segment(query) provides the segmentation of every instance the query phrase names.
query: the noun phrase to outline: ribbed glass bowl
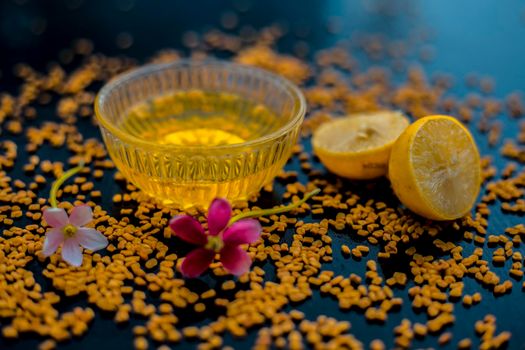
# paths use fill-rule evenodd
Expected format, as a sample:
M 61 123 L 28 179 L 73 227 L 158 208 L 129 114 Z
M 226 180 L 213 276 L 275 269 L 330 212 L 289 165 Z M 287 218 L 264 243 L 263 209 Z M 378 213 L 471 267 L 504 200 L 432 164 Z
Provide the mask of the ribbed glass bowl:
M 255 193 L 272 180 L 285 164 L 297 139 L 300 126 L 303 120 L 306 106 L 304 98 L 299 89 L 289 81 L 279 76 L 257 68 L 219 61 L 201 61 L 182 60 L 166 64 L 147 65 L 115 78 L 101 89 L 95 102 L 95 111 L 104 141 L 111 157 L 122 174 L 140 189 L 157 199 L 184 207 L 197 206 L 207 207 L 214 197 L 223 197 L 232 201 L 245 199 Z M 241 97 L 240 101 L 249 101 L 262 106 L 276 117 L 271 120 L 272 125 L 259 128 L 260 134 L 241 143 L 211 146 L 164 144 L 142 137 L 126 126 L 126 119 L 133 107 L 159 97 L 168 96 L 176 103 L 177 92 L 196 91 L 201 94 L 227 93 Z M 243 113 L 244 104 L 235 105 L 236 98 L 227 102 L 217 99 L 196 98 L 190 103 L 181 103 L 177 108 L 178 113 L 163 115 L 161 127 L 177 122 L 177 118 L 202 110 L 221 110 L 226 103 L 229 111 L 239 108 L 236 123 L 240 125 L 253 123 L 254 113 Z M 156 127 L 159 118 L 152 116 L 141 121 L 135 129 Z

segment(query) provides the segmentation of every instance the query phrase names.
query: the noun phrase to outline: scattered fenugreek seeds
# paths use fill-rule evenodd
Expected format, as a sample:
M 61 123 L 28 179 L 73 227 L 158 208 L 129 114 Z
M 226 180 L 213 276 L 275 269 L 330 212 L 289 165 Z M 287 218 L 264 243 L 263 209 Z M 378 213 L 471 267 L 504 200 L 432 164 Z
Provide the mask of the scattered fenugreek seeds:
M 264 227 L 263 239 L 247 248 L 255 263 L 251 271 L 234 282 L 218 262 L 212 265 L 211 275 L 221 281 L 217 288 L 197 292 L 178 273 L 185 252 L 177 248 L 177 241 L 167 226 L 168 220 L 180 210 L 160 205 L 139 191 L 116 171 L 99 138 L 85 138 L 78 123 L 96 130 L 92 107 L 95 94 L 91 86 L 135 66 L 134 60 L 92 54 L 93 44 L 82 39 L 60 57 L 64 64 L 74 55 L 85 56 L 82 64 L 70 74 L 56 62 L 43 74 L 22 63 L 13 70 L 22 81 L 19 94 L 0 93 L 0 223 L 3 229 L 0 239 L 0 315 L 3 319 L 2 337 L 17 338 L 34 333 L 42 338 L 40 350 L 53 350 L 58 343 L 87 333 L 96 312 L 109 312 L 120 325 L 139 315 L 144 324 L 133 327 L 135 349 L 148 349 L 151 344 L 172 344 L 195 338 L 203 350 L 223 347 L 223 333 L 245 338 L 251 329 L 258 329 L 253 349 L 293 348 L 361 349 L 364 344 L 351 334 L 351 323 L 323 315 L 311 317 L 298 310 L 319 290 L 322 298 L 335 298 L 341 310 L 360 310 L 368 322 L 385 323 L 392 311 L 411 308 L 426 313 L 427 321 L 413 322 L 405 317 L 393 331 L 393 339 L 371 340 L 370 349 L 385 349 L 385 341 L 407 349 L 418 339 L 437 336 L 434 341 L 441 346 L 459 338 L 457 348 L 470 349 L 473 340 L 453 335 L 449 328 L 456 321 L 455 310 L 484 302 L 480 293 L 465 294 L 465 281 L 472 281 L 500 296 L 510 292 L 523 275 L 523 258 L 520 249 L 525 228 L 523 224 L 488 232 L 491 210 L 488 205 L 496 202 L 506 216 L 525 213 L 524 189 L 525 183 L 524 161 L 525 123 L 516 140 L 506 140 L 499 152 L 510 162 L 498 173 L 490 158 L 483 158 L 484 193 L 473 214 L 448 225 L 428 222 L 399 207 L 393 196 L 371 191 L 378 183 L 368 183 L 366 192 L 326 174 L 311 155 L 298 143 L 294 155 L 301 163 L 301 171 L 284 171 L 275 182 L 284 187 L 283 200 L 297 201 L 303 193 L 319 187 L 322 192 L 293 213 L 260 219 Z M 234 36 L 215 29 L 200 37 L 191 32 L 184 38 L 196 58 L 213 54 L 214 49 L 230 52 L 234 60 L 271 70 L 301 84 L 311 77 L 312 85 L 302 86 L 311 109 L 301 132 L 305 141 L 320 123 L 347 113 L 376 110 L 392 105 L 417 118 L 444 110 L 485 134 L 491 147 L 500 145 L 501 123 L 493 119 L 505 110 L 513 118 L 521 118 L 525 111 L 519 94 L 513 93 L 503 102 L 487 96 L 493 90 L 493 81 L 470 76 L 467 83 L 477 89 L 461 100 L 444 94 L 451 84 L 447 77 L 439 77 L 430 83 L 421 69 L 409 66 L 404 84 L 392 85 L 387 66 L 358 71 L 357 60 L 341 45 L 317 53 L 313 64 L 277 52 L 271 47 L 283 33 L 277 25 L 256 32 Z M 105 253 L 84 251 L 84 264 L 76 269 L 62 262 L 57 254 L 45 259 L 41 254 L 46 227 L 42 225 L 41 211 L 47 207 L 47 186 L 67 168 L 82 161 L 88 165 L 83 174 L 60 190 L 61 206 L 69 210 L 76 204 L 85 203 L 94 209 L 94 226 L 111 241 Z M 510 332 L 496 333 L 496 317 L 488 315 L 474 325 L 482 349 L 495 349 L 510 341 Z M 363 51 L 372 58 L 389 51 L 398 67 L 406 50 L 373 37 L 361 42 Z M 329 264 L 335 260 L 333 234 L 344 235 L 340 250 L 352 273 L 345 275 L 334 272 Z M 181 326 L 181 319 L 191 308 L 196 314 L 218 309 L 216 318 L 202 326 Z M 57 96 L 55 111 L 61 122 L 39 121 L 39 106 L 52 103 Z M 90 305 L 59 313 L 57 305 L 69 297 L 83 297 Z M 34 260 L 52 287 L 45 290 L 27 265 Z M 168 62 L 180 58 L 179 52 L 167 50 L 159 52 L 150 62 Z M 407 258 L 407 269 L 385 272 L 381 266 Z M 99 180 L 110 177 L 123 189 L 108 193 Z M 49 146 L 64 155 L 63 162 L 42 149 Z M 256 205 L 256 198 L 238 205 L 237 212 Z M 418 242 L 428 240 L 435 249 L 431 256 Z M 160 304 L 148 298 L 149 292 L 159 296 Z M 359 260 L 366 268 L 363 274 L 358 271 Z M 463 242 L 446 238 L 447 231 Z M 268 277 L 268 269 L 275 270 L 275 278 Z M 190 215 L 204 215 L 191 209 Z M 300 183 L 298 178 L 306 178 L 308 183 Z

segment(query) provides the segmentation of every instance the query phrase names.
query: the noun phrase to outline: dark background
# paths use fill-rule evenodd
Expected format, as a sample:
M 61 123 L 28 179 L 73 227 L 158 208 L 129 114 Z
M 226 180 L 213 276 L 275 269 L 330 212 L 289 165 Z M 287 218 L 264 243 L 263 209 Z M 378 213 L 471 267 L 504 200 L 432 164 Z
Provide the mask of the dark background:
M 257 28 L 273 23 L 286 23 L 291 34 L 299 37 L 307 35 L 307 42 L 315 49 L 329 46 L 339 39 L 361 32 L 376 33 L 392 37 L 407 38 L 415 28 L 428 28 L 431 35 L 436 58 L 428 67 L 430 71 L 443 71 L 460 76 L 473 71 L 492 76 L 497 80 L 498 91 L 502 93 L 523 87 L 525 72 L 522 59 L 525 53 L 525 4 L 520 0 L 461 0 L 424 1 L 408 0 L 326 0 L 257 1 L 253 0 L 194 0 L 190 2 L 161 0 L 109 0 L 105 1 L 71 0 L 1 0 L 0 5 L 0 67 L 3 72 L 9 71 L 10 63 L 23 61 L 39 67 L 57 57 L 57 53 L 77 38 L 84 37 L 94 41 L 96 50 L 108 54 L 124 54 L 140 59 L 148 57 L 161 48 L 181 46 L 183 32 L 189 30 L 200 32 L 220 26 L 222 14 L 235 11 L 239 18 L 239 26 L 249 25 Z M 115 44 L 120 33 L 130 33 L 134 43 L 129 49 L 119 50 Z M 335 16 L 341 26 L 341 34 L 333 35 L 326 32 L 326 23 Z
M 411 40 L 419 45 L 413 53 L 414 59 L 430 73 L 443 72 L 451 74 L 456 82 L 452 92 L 460 96 L 465 94 L 464 76 L 472 72 L 495 79 L 495 96 L 502 97 L 513 91 L 525 91 L 525 2 L 518 0 L 486 0 L 356 1 L 334 0 L 261 1 L 249 0 L 224 1 L 110 0 L 104 1 L 62 0 L 0 0 L 0 91 L 13 91 L 18 84 L 11 74 L 14 63 L 24 62 L 43 70 L 50 61 L 57 60 L 60 52 L 78 38 L 89 38 L 94 42 L 95 51 L 110 55 L 125 55 L 143 61 L 162 48 L 177 48 L 183 50 L 183 33 L 189 30 L 199 33 L 221 25 L 221 20 L 235 12 L 240 22 L 234 31 L 243 26 L 258 28 L 278 22 L 289 32 L 279 43 L 279 50 L 291 52 L 295 41 L 304 39 L 315 50 L 333 45 L 337 41 L 365 33 L 373 33 L 394 39 Z M 465 279 L 465 293 L 483 292 L 483 303 L 466 309 L 459 302 L 455 307 L 456 323 L 450 330 L 455 336 L 447 348 L 454 348 L 457 341 L 465 337 L 473 339 L 476 348 L 478 339 L 474 333 L 474 322 L 488 313 L 496 314 L 498 331 L 507 330 L 513 332 L 509 349 L 525 349 L 525 296 L 516 283 L 512 294 L 497 298 L 470 279 Z M 341 313 L 336 302 L 315 292 L 314 297 L 297 308 L 306 313 L 308 319 L 314 319 L 321 313 L 352 322 L 352 333 L 366 346 L 371 339 L 382 338 L 389 348 L 393 346 L 393 327 L 406 317 L 414 322 L 426 320 L 425 314 L 414 314 L 404 291 L 396 293 L 404 296 L 405 302 L 400 312 L 390 314 L 386 325 L 369 325 L 361 313 Z M 97 317 L 86 337 L 60 345 L 59 349 L 126 349 L 132 346 L 131 327 L 143 321 L 133 320 L 128 327 L 117 327 L 110 317 Z M 343 274 L 364 272 L 364 263 L 341 258 L 338 246 L 349 239 L 345 235 L 334 234 L 334 261 L 329 268 Z M 496 210 L 491 217 L 490 232 L 501 233 L 504 228 L 524 221 L 523 217 L 508 217 Z M 0 339 L 0 348 L 33 349 L 39 341 L 35 337 L 8 343 Z M 232 343 L 230 337 L 225 339 L 238 349 L 252 346 L 254 331 L 249 337 Z M 413 347 L 437 347 L 435 336 L 427 336 L 424 341 L 414 340 Z M 516 124 L 505 122 L 503 134 L 514 137 Z M 432 54 L 433 60 L 423 62 L 418 59 L 418 49 Z M 498 153 L 487 148 L 485 140 L 476 134 L 482 153 Z M 326 29 L 331 20 L 341 27 L 336 35 Z M 196 343 L 184 343 L 175 348 L 194 348 Z M 132 45 L 124 48 L 122 40 L 132 38 Z M 62 306 L 67 309 L 82 301 L 77 300 Z M 413 34 L 417 33 L 426 33 L 424 42 Z M 90 136 L 99 134 L 95 128 L 86 131 Z M 110 186 L 106 191 L 112 193 L 119 190 Z M 495 155 L 496 164 L 503 164 L 501 159 Z M 209 322 L 203 318 L 197 324 Z M 297 164 L 293 163 L 288 166 L 293 169 Z M 363 59 L 365 65 L 371 63 Z

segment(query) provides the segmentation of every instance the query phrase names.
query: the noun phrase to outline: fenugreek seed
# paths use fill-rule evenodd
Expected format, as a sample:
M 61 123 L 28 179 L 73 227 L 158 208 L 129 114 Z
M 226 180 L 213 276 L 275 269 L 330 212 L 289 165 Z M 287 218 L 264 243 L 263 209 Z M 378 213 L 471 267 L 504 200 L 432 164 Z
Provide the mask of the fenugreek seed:
M 384 344 L 381 340 L 377 339 L 374 339 L 370 344 L 370 350 L 383 350 L 385 349 L 385 345 Z
M 467 338 L 460 340 L 458 343 L 458 349 L 470 349 L 472 345 L 472 341 L 468 338 Z
M 146 268 L 151 269 L 155 267 L 156 265 L 157 267 L 158 261 L 155 259 L 153 258 L 146 261 L 145 266 Z
M 304 313 L 298 310 L 291 310 L 290 313 L 291 318 L 297 321 L 304 319 L 305 315 Z
M 506 260 L 505 256 L 493 256 L 493 263 L 498 264 L 504 264 Z
M 482 299 L 481 293 L 477 292 L 472 295 L 472 299 L 473 303 L 479 303 Z
M 136 350 L 147 350 L 148 348 L 148 341 L 143 337 L 136 337 L 134 341 L 134 346 Z
M 472 305 L 472 297 L 469 295 L 465 295 L 463 298 L 463 303 L 465 306 L 469 306 Z
M 215 290 L 211 289 L 201 294 L 201 299 L 206 299 L 213 298 L 216 294 Z
M 425 325 L 419 323 L 415 323 L 417 324 L 414 324 L 414 328 L 413 329 L 415 334 L 420 337 L 424 337 L 427 333 L 427 329 Z
M 189 326 L 191 327 L 186 327 L 182 329 L 182 332 L 185 338 L 193 338 L 198 337 L 199 333 L 199 329 L 197 327 Z
M 358 245 L 356 248 L 362 253 L 365 255 L 369 253 L 369 247 L 367 246 L 362 245 Z
M 452 298 L 457 298 L 461 297 L 462 293 L 462 289 L 460 288 L 454 288 L 450 290 L 449 295 Z
M 202 312 L 204 312 L 206 309 L 205 305 L 202 303 L 198 303 L 194 305 L 194 310 L 199 313 Z
M 450 332 L 446 332 L 444 333 L 443 333 L 439 336 L 438 341 L 439 345 L 443 346 L 444 345 L 450 342 L 452 338 L 452 334 Z
M 18 333 L 17 329 L 12 326 L 6 326 L 2 329 L 2 333 L 5 338 L 16 338 L 18 337 Z
M 165 303 L 163 303 L 159 305 L 159 310 L 161 313 L 168 314 L 173 312 L 173 306 L 172 308 L 171 304 Z
M 226 290 L 231 290 L 235 288 L 235 282 L 231 280 L 224 282 L 221 287 L 222 289 L 228 291 Z
M 56 341 L 55 341 L 51 339 L 48 339 L 39 344 L 38 349 L 39 350 L 53 350 L 55 349 L 57 345 Z

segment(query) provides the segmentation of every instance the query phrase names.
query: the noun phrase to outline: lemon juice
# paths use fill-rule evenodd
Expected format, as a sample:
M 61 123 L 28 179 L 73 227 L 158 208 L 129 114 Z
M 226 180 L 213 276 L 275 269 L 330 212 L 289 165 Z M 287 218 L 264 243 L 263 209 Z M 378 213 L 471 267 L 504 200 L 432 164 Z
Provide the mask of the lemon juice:
M 123 121 L 122 128 L 129 133 L 143 140 L 163 145 L 167 144 L 190 147 L 207 147 L 237 144 L 252 140 L 269 133 L 278 128 L 277 118 L 268 108 L 263 105 L 252 102 L 234 94 L 222 92 L 205 92 L 198 90 L 182 91 L 169 95 L 157 97 L 133 107 Z
M 120 123 L 119 128 L 136 139 L 149 144 L 147 154 L 127 151 L 122 152 L 108 144 L 110 154 L 125 154 L 126 162 L 133 167 L 118 164 L 123 157 L 118 155 L 113 157 L 121 170 L 127 178 L 147 193 L 163 193 L 162 199 L 168 203 L 172 201 L 183 206 L 198 205 L 207 206 L 214 197 L 222 197 L 244 199 L 254 191 L 268 183 L 284 164 L 291 150 L 291 145 L 285 145 L 278 142 L 255 151 L 248 142 L 270 134 L 282 127 L 282 120 L 267 107 L 232 93 L 191 90 L 176 92 L 156 97 L 130 107 Z M 229 154 L 234 145 L 244 148 L 241 156 Z M 170 151 L 166 152 L 166 147 L 172 147 Z M 159 151 L 155 151 L 157 144 Z

